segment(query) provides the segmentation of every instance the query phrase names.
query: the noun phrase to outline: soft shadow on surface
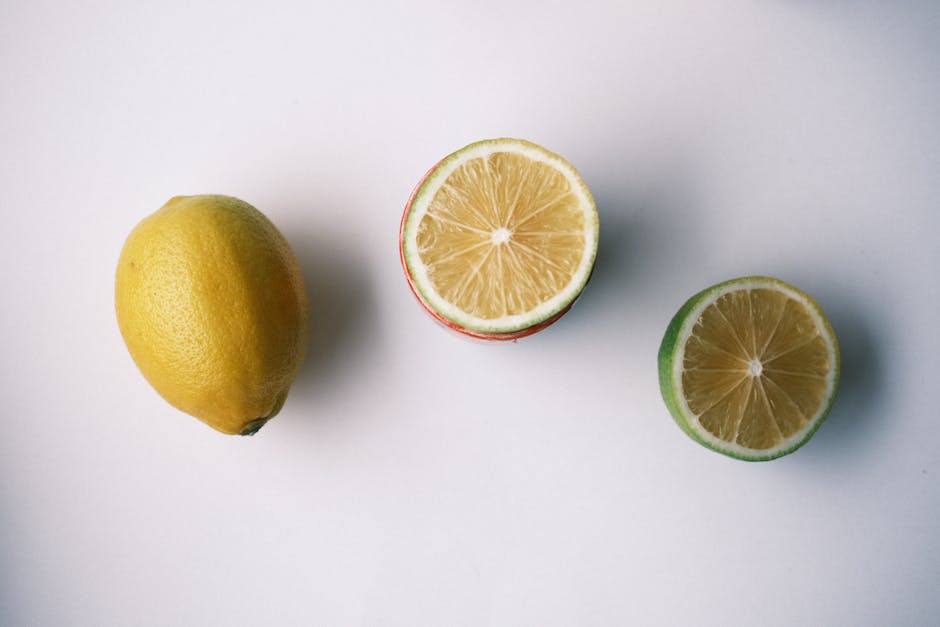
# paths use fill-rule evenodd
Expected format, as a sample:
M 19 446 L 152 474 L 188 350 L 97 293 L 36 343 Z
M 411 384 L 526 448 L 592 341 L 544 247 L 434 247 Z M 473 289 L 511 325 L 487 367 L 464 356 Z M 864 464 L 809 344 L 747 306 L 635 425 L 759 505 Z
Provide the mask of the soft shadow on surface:
M 837 28 L 840 41 L 847 34 L 876 47 L 880 58 L 894 57 L 896 61 L 903 64 L 906 71 L 921 69 L 931 76 L 935 74 L 937 56 L 940 51 L 940 40 L 935 36 L 940 24 L 940 4 L 934 0 L 909 0 L 903 3 L 885 2 L 878 0 L 774 0 L 773 4 L 795 15 Z M 927 90 L 932 94 L 937 94 L 936 81 L 921 81 L 918 87 Z M 926 102 L 931 102 L 929 95 L 925 94 Z
M 812 295 L 819 294 L 818 299 L 836 333 L 840 348 L 841 360 L 841 372 L 840 383 L 831 412 L 812 439 L 793 455 L 806 464 L 832 463 L 850 456 L 862 459 L 870 459 L 865 453 L 877 449 L 877 430 L 883 418 L 885 394 L 883 363 L 883 348 L 885 344 L 866 316 L 864 301 L 852 297 L 844 287 L 807 278 L 803 283 L 798 285 Z
M 558 325 L 576 327 L 578 321 L 588 323 L 600 316 L 622 317 L 627 309 L 650 307 L 681 282 L 682 268 L 689 258 L 701 253 L 701 213 L 695 210 L 695 180 L 682 169 L 674 168 L 655 180 L 614 180 L 614 176 L 593 183 L 591 189 L 597 203 L 600 220 L 600 235 L 594 272 L 580 299 Z
M 303 272 L 309 306 L 308 341 L 307 355 L 302 371 L 291 389 L 289 402 L 314 397 L 320 389 L 337 384 L 337 379 L 355 377 L 349 373 L 363 346 L 368 343 L 375 325 L 375 300 L 367 270 L 352 255 L 350 247 L 342 245 L 340 237 L 332 240 L 312 228 L 286 224 L 282 231 L 289 241 Z
M 849 11 L 853 14 L 871 15 L 877 17 L 882 17 L 886 14 L 896 14 L 900 11 L 906 17 L 918 18 L 926 20 L 932 19 L 940 19 L 940 8 L 934 0 L 910 0 L 904 3 L 902 9 L 899 5 L 892 3 L 886 3 L 879 0 L 775 0 L 775 4 L 785 7 L 794 7 L 811 11 Z M 925 27 L 930 25 L 929 20 Z

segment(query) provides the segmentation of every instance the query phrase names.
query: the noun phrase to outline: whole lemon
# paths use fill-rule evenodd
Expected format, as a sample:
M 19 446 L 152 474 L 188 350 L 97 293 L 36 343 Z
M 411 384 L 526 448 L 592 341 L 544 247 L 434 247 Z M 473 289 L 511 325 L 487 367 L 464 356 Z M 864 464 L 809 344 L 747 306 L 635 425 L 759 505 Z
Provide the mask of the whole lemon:
M 120 254 L 116 275 L 115 301 L 118 325 L 132 357 L 146 379 L 167 402 L 224 433 L 251 435 L 279 412 L 302 365 L 306 350 L 308 309 L 301 270 L 285 238 L 261 212 L 239 199 L 221 195 L 174 197 L 159 210 L 142 220 L 129 235 Z

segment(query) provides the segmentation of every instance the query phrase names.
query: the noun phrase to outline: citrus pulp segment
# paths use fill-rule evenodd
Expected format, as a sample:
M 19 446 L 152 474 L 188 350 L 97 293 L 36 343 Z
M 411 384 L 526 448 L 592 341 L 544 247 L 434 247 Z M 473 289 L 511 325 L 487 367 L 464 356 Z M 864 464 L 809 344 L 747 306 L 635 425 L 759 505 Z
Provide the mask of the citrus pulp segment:
M 680 427 L 695 440 L 712 449 L 736 458 L 755 461 L 773 459 L 793 451 L 809 439 L 830 410 L 838 383 L 840 363 L 836 336 L 820 307 L 807 294 L 779 280 L 767 277 L 747 277 L 722 283 L 700 292 L 684 304 L 668 327 L 659 352 L 659 377 L 664 400 Z
M 474 143 L 446 157 L 428 173 L 415 190 L 403 214 L 400 236 L 401 256 L 407 279 L 419 300 L 431 314 L 452 328 L 485 339 L 510 339 L 536 331 L 561 316 L 580 293 L 590 275 L 596 255 L 599 219 L 591 194 L 577 172 L 566 160 L 528 141 L 513 139 L 499 139 Z

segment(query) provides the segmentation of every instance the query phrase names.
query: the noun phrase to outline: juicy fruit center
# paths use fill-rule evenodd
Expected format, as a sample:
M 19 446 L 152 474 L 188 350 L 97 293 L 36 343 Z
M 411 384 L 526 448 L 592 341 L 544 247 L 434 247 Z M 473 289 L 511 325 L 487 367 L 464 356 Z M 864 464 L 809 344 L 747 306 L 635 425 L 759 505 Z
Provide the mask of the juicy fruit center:
M 769 449 L 792 437 L 809 423 L 826 402 L 830 364 L 827 344 L 806 305 L 781 292 L 769 289 L 743 289 L 724 294 L 702 311 L 685 346 L 682 377 L 683 393 L 690 409 L 704 429 L 719 439 L 753 449 Z
M 497 152 L 468 160 L 457 168 L 437 190 L 417 229 L 417 252 L 427 269 L 428 280 L 439 295 L 462 311 L 487 320 L 526 313 L 561 292 L 573 278 L 585 253 L 585 217 L 570 181 L 553 167 L 517 153 Z

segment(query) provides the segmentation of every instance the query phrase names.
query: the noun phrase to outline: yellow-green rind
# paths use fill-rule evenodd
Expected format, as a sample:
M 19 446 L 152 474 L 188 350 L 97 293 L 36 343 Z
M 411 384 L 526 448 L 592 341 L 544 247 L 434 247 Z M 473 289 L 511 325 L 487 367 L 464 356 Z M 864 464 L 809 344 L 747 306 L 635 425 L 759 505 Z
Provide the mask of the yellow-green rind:
M 661 393 L 668 410 L 679 427 L 692 439 L 708 449 L 742 461 L 768 461 L 785 456 L 797 450 L 810 440 L 829 414 L 837 392 L 841 369 L 841 361 L 837 337 L 822 309 L 808 294 L 788 283 L 776 278 L 764 276 L 749 276 L 728 280 L 714 285 L 695 294 L 683 304 L 667 326 L 658 354 L 658 370 Z M 801 295 L 816 310 L 832 341 L 835 356 L 833 388 L 825 406 L 819 417 L 809 431 L 785 449 L 769 455 L 743 455 L 721 447 L 704 439 L 692 426 L 680 408 L 680 404 L 677 399 L 677 390 L 673 375 L 676 371 L 675 360 L 679 340 L 687 335 L 687 330 L 695 321 L 690 319 L 690 314 L 704 299 L 730 285 L 749 281 L 764 281 L 778 284 Z
M 437 314 L 462 328 L 478 333 L 513 333 L 531 328 L 551 319 L 571 306 L 579 297 L 591 276 L 596 257 L 599 238 L 599 217 L 594 199 L 576 168 L 564 158 L 538 144 L 524 139 L 502 137 L 474 142 L 463 147 L 445 157 L 427 174 L 414 193 L 409 205 L 409 213 L 405 220 L 402 232 L 402 255 L 409 273 L 412 277 L 416 276 L 414 259 L 417 254 L 408 244 L 408 235 L 418 227 L 415 215 L 411 208 L 417 204 L 436 183 L 436 179 L 446 166 L 461 158 L 465 153 L 481 145 L 495 145 L 516 144 L 526 146 L 560 162 L 570 168 L 580 182 L 580 188 L 593 210 L 594 244 L 587 252 L 590 257 L 588 264 L 589 270 L 582 279 L 570 298 L 542 315 L 534 316 L 514 325 L 492 325 L 478 324 L 459 316 L 450 316 L 435 309 Z M 430 307 L 433 300 L 427 292 L 426 286 L 415 280 L 414 287 L 419 293 L 424 302 Z

